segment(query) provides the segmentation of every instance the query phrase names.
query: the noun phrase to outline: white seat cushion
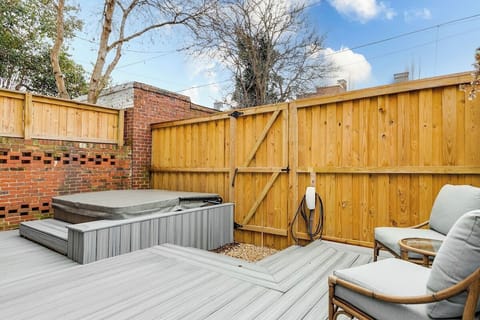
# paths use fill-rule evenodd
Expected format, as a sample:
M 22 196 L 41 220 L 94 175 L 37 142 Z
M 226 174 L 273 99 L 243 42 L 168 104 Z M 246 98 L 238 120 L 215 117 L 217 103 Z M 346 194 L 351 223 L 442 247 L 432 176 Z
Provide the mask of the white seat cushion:
M 427 283 L 428 293 L 437 292 L 452 286 L 464 279 L 480 267 L 480 210 L 475 210 L 465 214 L 454 224 L 443 243 L 433 263 L 431 273 Z M 462 313 L 466 298 L 466 292 L 451 298 L 429 305 L 428 310 L 431 317 L 438 318 L 459 317 Z M 480 310 L 477 306 L 477 311 Z
M 398 259 L 392 258 L 348 269 L 333 271 L 337 277 L 371 290 L 377 293 L 398 296 L 416 296 L 425 295 L 426 283 L 430 274 L 430 269 Z M 379 319 L 389 319 L 394 320 L 399 319 L 429 319 L 425 304 L 408 305 L 404 304 L 395 304 L 383 302 L 354 292 L 339 285 L 335 286 L 335 296 L 343 299 L 373 317 Z
M 407 228 L 385 227 L 377 227 L 374 231 L 375 235 L 375 239 L 379 241 L 393 251 L 400 255 L 400 248 L 398 243 L 400 239 L 416 237 L 421 238 L 426 238 L 440 240 L 444 240 L 445 236 L 442 234 L 430 229 L 417 229 Z M 421 256 L 417 254 L 413 254 L 409 252 L 409 258 L 420 258 Z

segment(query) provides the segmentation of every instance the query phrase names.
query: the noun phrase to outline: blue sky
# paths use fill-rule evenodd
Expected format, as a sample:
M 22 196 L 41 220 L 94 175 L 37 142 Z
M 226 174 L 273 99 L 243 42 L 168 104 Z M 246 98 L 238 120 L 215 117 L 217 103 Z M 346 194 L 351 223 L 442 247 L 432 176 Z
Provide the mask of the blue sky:
M 349 90 L 358 89 L 391 83 L 394 73 L 409 71 L 412 79 L 416 79 L 472 70 L 475 48 L 480 47 L 480 0 L 404 0 L 388 1 L 366 0 L 307 0 L 309 18 L 318 32 L 326 35 L 325 43 L 327 58 L 333 60 L 341 70 L 327 82 L 318 85 L 334 84 L 338 78 L 347 80 Z M 193 102 L 212 107 L 214 102 L 223 99 L 229 91 L 228 75 L 221 65 L 210 59 L 193 58 L 175 50 L 184 44 L 184 35 L 179 29 L 166 29 L 129 44 L 112 76 L 115 84 L 133 81 L 143 82 L 160 88 L 190 96 Z M 97 1 L 81 1 L 82 16 L 86 23 L 84 30 L 69 46 L 74 59 L 89 72 L 96 55 L 95 34 L 99 32 L 99 14 L 102 8 Z M 278 0 L 288 2 L 299 0 Z

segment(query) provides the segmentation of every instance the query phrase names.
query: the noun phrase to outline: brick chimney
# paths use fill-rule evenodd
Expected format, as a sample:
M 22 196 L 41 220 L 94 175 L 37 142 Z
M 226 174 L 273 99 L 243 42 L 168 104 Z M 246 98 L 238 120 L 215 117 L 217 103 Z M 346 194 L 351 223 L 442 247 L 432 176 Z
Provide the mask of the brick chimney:
M 398 73 L 394 74 L 394 83 L 397 83 L 407 81 L 409 80 L 409 73 L 408 71 L 406 72 Z

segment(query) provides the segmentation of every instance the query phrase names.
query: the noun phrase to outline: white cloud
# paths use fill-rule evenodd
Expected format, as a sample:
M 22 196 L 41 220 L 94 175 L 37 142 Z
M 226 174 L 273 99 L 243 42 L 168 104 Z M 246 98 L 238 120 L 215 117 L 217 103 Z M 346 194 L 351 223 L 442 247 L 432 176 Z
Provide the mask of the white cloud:
M 408 10 L 404 11 L 404 18 L 406 22 L 410 22 L 416 20 L 428 20 L 432 18 L 432 16 L 431 12 L 428 8 L 424 8 L 422 9 L 416 9 Z
M 325 57 L 336 65 L 339 70 L 337 71 L 335 80 L 342 79 L 346 80 L 350 89 L 354 88 L 356 85 L 360 85 L 361 83 L 369 81 L 371 77 L 371 65 L 363 55 L 355 52 L 347 48 L 341 48 L 340 50 L 336 51 L 330 48 L 325 49 Z
M 212 107 L 212 100 L 216 100 L 220 94 L 221 88 L 218 72 L 217 73 L 218 64 L 215 59 L 210 58 L 206 54 L 193 57 L 189 56 L 187 60 L 190 88 L 181 92 L 181 93 L 190 97 L 192 102 L 198 103 L 207 106 Z
M 340 13 L 347 16 L 364 23 L 368 21 L 377 17 L 382 16 L 389 20 L 393 19 L 396 13 L 393 9 L 389 7 L 383 2 L 379 2 L 376 0 L 329 0 L 330 4 Z

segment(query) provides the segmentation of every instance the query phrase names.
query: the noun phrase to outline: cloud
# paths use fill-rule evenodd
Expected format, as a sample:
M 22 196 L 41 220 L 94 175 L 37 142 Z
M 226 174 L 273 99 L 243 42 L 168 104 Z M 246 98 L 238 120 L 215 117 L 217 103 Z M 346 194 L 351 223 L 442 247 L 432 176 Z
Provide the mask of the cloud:
M 362 54 L 356 53 L 347 48 L 341 48 L 340 50 L 336 51 L 328 47 L 325 51 L 325 57 L 336 65 L 339 70 L 337 71 L 335 80 L 342 79 L 347 80 L 348 86 L 351 90 L 354 86 L 370 80 L 372 67 L 365 57 Z
M 408 10 L 404 11 L 404 18 L 406 22 L 409 22 L 417 20 L 428 20 L 432 18 L 432 16 L 431 11 L 427 8 L 423 8 L 421 9 L 416 9 Z
M 368 21 L 381 16 L 389 20 L 393 19 L 396 13 L 393 9 L 389 7 L 383 2 L 379 2 L 376 0 L 329 0 L 329 2 L 338 12 L 362 23 L 366 23 Z
M 199 55 L 199 56 L 187 58 L 188 81 L 191 87 L 181 92 L 181 93 L 190 97 L 192 102 L 202 104 L 207 106 L 211 106 L 211 101 L 213 97 L 217 97 L 222 89 L 218 77 L 218 64 L 215 59 L 210 58 L 206 55 Z

